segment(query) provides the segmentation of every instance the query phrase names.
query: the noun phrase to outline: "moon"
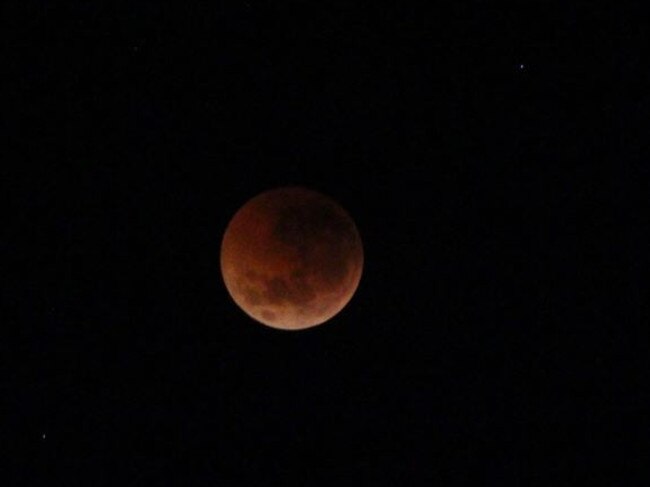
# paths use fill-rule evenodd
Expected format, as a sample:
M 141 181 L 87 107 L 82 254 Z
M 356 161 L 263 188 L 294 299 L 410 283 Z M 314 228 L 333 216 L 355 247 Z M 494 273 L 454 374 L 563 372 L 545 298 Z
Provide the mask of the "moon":
M 349 302 L 357 290 L 362 274 L 364 258 L 361 238 L 353 219 L 340 205 L 327 196 L 303 187 L 283 187 L 264 192 L 252 198 L 237 211 L 227 226 L 222 241 L 220 259 L 222 276 L 228 292 L 237 305 L 249 316 L 264 325 L 283 330 L 300 330 L 322 324 L 338 314 Z

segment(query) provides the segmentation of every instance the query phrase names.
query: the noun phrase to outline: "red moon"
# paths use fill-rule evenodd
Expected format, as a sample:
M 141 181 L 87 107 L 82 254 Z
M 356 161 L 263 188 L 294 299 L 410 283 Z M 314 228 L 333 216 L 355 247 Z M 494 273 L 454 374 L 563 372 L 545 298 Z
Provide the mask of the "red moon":
M 223 238 L 220 257 L 222 275 L 228 292 L 238 306 L 253 319 L 270 327 L 287 330 L 300 330 L 324 323 L 340 312 L 354 295 L 361 278 L 364 257 L 361 239 L 354 221 L 344 209 L 331 199 L 315 191 L 299 187 L 286 187 L 266 191 L 253 198 L 238 210 L 228 225 Z

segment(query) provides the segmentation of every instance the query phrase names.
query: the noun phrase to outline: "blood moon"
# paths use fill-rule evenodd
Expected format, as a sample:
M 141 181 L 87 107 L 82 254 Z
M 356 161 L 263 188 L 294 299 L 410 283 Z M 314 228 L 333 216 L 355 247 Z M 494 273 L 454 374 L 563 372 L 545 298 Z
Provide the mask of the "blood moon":
M 228 224 L 222 242 L 220 258 L 222 275 L 227 289 L 234 301 L 244 312 L 257 321 L 274 328 L 289 330 L 299 330 L 324 323 L 340 312 L 348 303 L 357 289 L 362 273 L 364 256 L 361 239 L 354 221 L 344 209 L 331 199 L 315 191 L 300 187 L 284 187 L 266 191 L 251 199 L 239 209 Z

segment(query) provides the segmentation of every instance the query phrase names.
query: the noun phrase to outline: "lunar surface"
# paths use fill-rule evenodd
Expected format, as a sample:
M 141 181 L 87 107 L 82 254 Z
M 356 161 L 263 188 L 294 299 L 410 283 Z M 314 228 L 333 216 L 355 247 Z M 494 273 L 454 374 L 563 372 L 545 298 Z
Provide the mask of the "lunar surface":
M 330 198 L 314 191 L 299 187 L 286 187 L 267 191 L 253 198 L 238 210 L 228 225 L 223 238 L 220 257 L 222 274 L 228 292 L 238 306 L 253 319 L 271 327 L 288 330 L 299 330 L 324 323 L 342 310 L 351 299 L 359 284 L 363 267 L 363 247 L 357 228 L 348 213 Z

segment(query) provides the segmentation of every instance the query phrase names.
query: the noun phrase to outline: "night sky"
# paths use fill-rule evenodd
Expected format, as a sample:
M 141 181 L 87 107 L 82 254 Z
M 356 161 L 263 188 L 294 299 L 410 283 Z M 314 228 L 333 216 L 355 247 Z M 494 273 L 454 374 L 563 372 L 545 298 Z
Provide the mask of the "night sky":
M 1 486 L 299 486 L 322 485 L 541 486 L 640 485 L 647 460 L 639 449 L 617 456 L 628 440 L 647 440 L 648 421 L 623 434 L 625 423 L 647 409 L 635 395 L 650 379 L 637 358 L 646 347 L 638 327 L 647 313 L 647 246 L 641 237 L 647 224 L 647 115 L 649 108 L 647 67 L 634 49 L 647 40 L 647 31 L 635 26 L 641 3 L 617 11 L 599 9 L 596 2 L 519 2 L 504 9 L 487 1 L 432 3 L 425 7 L 405 2 L 314 2 L 298 1 L 180 2 L 173 8 L 154 1 L 82 2 L 75 6 L 32 0 L 3 3 L 0 25 L 2 70 L 2 199 L 10 214 L 1 229 L 0 465 Z M 302 185 L 332 197 L 353 216 L 363 240 L 366 264 L 358 291 L 347 307 L 327 324 L 301 332 L 281 332 L 250 320 L 230 299 L 220 275 L 219 248 L 228 221 L 244 202 L 268 188 Z M 626 364 L 631 372 L 620 381 L 611 370 Z

